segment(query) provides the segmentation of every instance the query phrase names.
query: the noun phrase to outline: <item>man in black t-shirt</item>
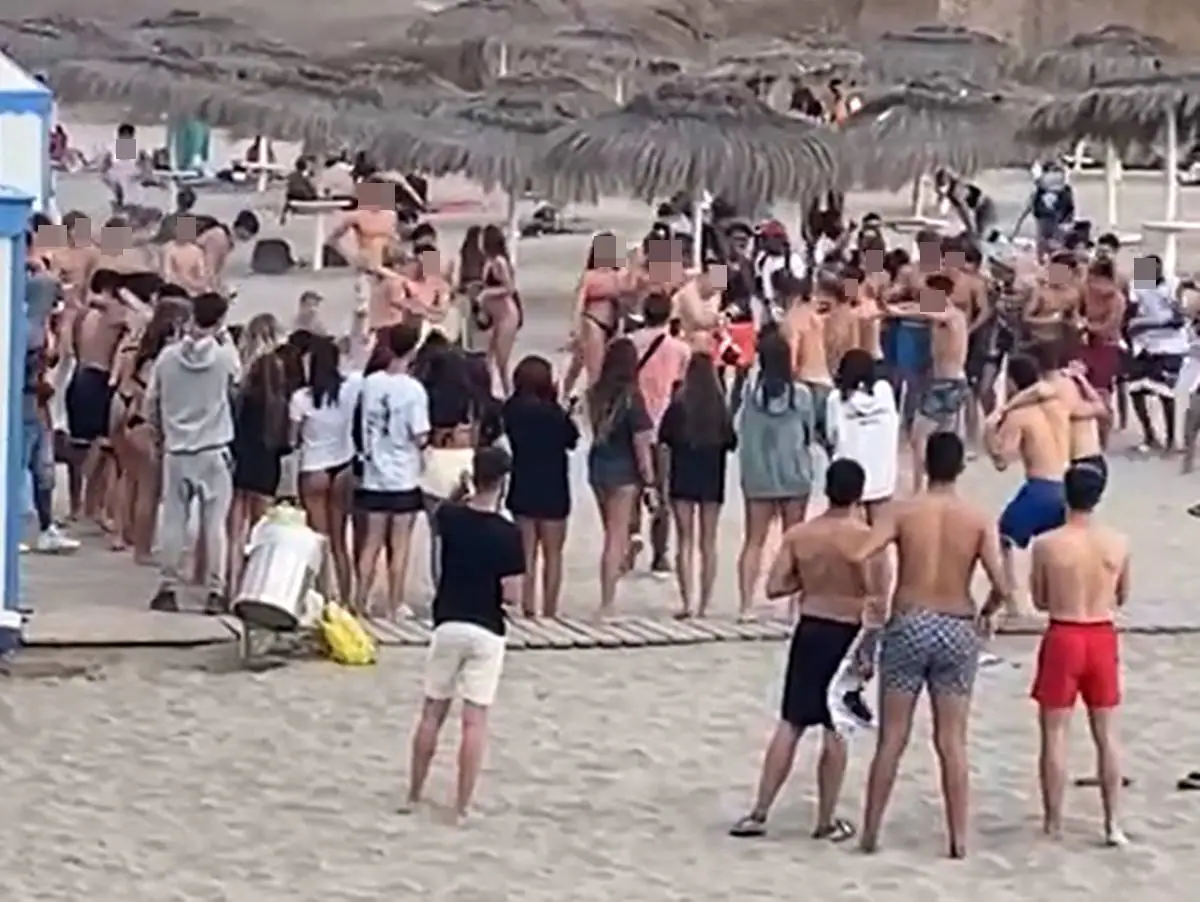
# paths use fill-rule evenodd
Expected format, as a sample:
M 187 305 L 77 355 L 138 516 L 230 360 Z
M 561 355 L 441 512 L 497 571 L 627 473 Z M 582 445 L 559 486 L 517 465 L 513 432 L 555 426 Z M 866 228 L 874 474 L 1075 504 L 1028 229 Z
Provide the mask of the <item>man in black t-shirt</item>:
M 511 457 L 503 448 L 487 447 L 475 451 L 471 481 L 475 491 L 461 504 L 444 502 L 434 514 L 441 555 L 438 583 L 433 603 L 434 629 L 426 666 L 423 710 L 412 741 L 409 794 L 404 811 L 410 811 L 419 803 L 441 730 L 456 694 L 463 703 L 455 811 L 456 818 L 465 817 L 481 767 L 486 738 L 488 710 L 494 700 L 503 667 L 505 648 L 505 606 L 519 604 L 526 560 L 518 527 L 498 513 L 511 469 Z

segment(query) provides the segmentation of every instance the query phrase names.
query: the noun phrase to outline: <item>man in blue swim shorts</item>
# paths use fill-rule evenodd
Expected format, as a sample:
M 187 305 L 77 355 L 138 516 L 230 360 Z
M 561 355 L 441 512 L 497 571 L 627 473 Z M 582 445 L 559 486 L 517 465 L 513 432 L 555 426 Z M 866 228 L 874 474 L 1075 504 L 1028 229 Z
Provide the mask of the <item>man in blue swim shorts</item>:
M 1003 470 L 1019 459 L 1025 467 L 1026 480 L 1002 513 L 999 523 L 1006 577 L 1013 586 L 1013 548 L 1025 549 L 1034 538 L 1062 525 L 1065 519 L 1065 503 L 1063 477 L 1070 462 L 1070 408 L 1055 394 L 1037 403 L 1006 412 L 1002 409 L 988 419 L 984 435 L 984 444 L 997 469 Z M 1036 383 L 1041 375 L 1036 362 L 1028 356 L 1019 355 L 1010 359 L 1008 365 L 1009 392 L 1010 396 Z M 1033 612 L 1026 596 L 1019 602 L 1015 601 L 1005 613 L 1010 617 L 1027 616 Z

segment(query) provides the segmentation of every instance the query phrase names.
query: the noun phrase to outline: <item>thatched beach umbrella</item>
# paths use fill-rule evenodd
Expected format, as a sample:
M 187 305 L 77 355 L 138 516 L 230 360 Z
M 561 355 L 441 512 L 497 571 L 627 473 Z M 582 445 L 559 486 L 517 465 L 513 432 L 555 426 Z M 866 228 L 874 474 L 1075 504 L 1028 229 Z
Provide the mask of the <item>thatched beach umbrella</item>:
M 1134 142 L 1150 144 L 1160 135 L 1166 145 L 1164 166 L 1165 184 L 1164 220 L 1176 222 L 1179 211 L 1179 143 L 1181 139 L 1193 139 L 1200 131 L 1200 71 L 1172 73 L 1161 73 L 1101 82 L 1079 95 L 1043 101 L 1032 113 L 1022 135 L 1031 142 L 1047 146 L 1057 146 L 1069 141 L 1095 139 L 1107 142 L 1120 149 Z M 1177 255 L 1177 235 L 1167 233 L 1163 264 L 1169 274 L 1174 272 Z
M 415 130 L 407 125 L 395 133 L 387 124 L 381 127 L 369 152 L 383 161 L 405 156 L 413 167 L 435 175 L 464 174 L 488 188 L 501 188 L 508 197 L 508 218 L 514 246 L 520 231 L 516 219 L 516 200 L 537 177 L 541 139 L 550 132 L 581 117 L 596 114 L 614 106 L 610 98 L 577 79 L 560 75 L 533 76 L 526 75 L 501 79 L 494 88 L 461 101 L 444 102 Z
M 565 126 L 549 136 L 538 170 L 571 199 L 594 198 L 598 190 L 626 191 L 647 202 L 681 192 L 697 198 L 706 190 L 748 209 L 779 199 L 805 200 L 834 186 L 838 178 L 833 134 L 824 128 L 774 112 L 741 86 L 681 81 L 667 84 L 637 97 L 621 109 Z
M 55 16 L 12 21 L 0 21 L 0 49 L 31 70 L 39 70 L 62 61 L 109 55 L 130 50 L 132 43 L 127 37 L 93 22 L 86 22 L 67 17 Z
M 915 81 L 864 96 L 862 106 L 849 117 L 842 130 L 845 152 L 853 170 L 854 183 L 868 190 L 894 190 L 943 168 L 965 176 L 990 168 L 1009 164 L 1020 155 L 1016 135 L 1028 115 L 1029 105 L 1019 99 L 956 80 Z
M 862 54 L 844 45 L 812 43 L 803 39 L 756 38 L 750 39 L 743 38 L 714 42 L 708 48 L 708 58 L 714 64 L 705 73 L 705 77 L 717 80 L 733 79 L 741 82 L 779 111 L 787 111 L 792 101 L 792 91 L 796 83 L 857 73 L 863 64 Z
M 951 73 L 979 84 L 990 85 L 996 82 L 1015 61 L 1015 50 L 1006 42 L 991 34 L 959 26 L 939 25 L 923 25 L 906 32 L 888 32 L 866 45 L 864 51 L 868 68 L 876 78 L 885 83 L 900 83 L 924 79 L 943 73 Z
M 1016 68 L 1015 74 L 1022 80 L 1043 87 L 1060 90 L 1084 91 L 1101 81 L 1157 74 L 1178 65 L 1182 57 L 1180 50 L 1168 41 L 1123 25 L 1107 25 L 1098 29 L 1075 35 L 1062 44 L 1032 57 Z M 1121 179 L 1121 161 L 1112 144 L 1105 144 L 1105 182 L 1107 225 L 1116 227 L 1119 217 L 1118 185 Z M 1083 141 L 1075 146 L 1075 169 L 1081 169 L 1085 145 Z
M 509 42 L 507 36 L 529 28 L 543 28 L 549 23 L 557 21 L 566 25 L 578 18 L 574 10 L 554 0 L 459 0 L 453 4 L 422 16 L 408 30 L 409 38 L 419 42 L 434 41 L 496 41 L 499 52 L 497 71 L 500 76 L 507 75 L 509 70 Z

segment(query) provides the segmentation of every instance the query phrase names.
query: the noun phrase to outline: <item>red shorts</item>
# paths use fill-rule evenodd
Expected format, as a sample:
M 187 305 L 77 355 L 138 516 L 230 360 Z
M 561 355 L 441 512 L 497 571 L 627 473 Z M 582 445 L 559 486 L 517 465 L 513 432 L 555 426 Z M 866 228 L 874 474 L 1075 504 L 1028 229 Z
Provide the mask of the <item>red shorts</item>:
M 1121 701 L 1118 636 L 1113 622 L 1084 623 L 1051 621 L 1039 647 L 1036 673 L 1031 694 L 1041 707 L 1053 710 L 1073 708 L 1080 695 L 1089 709 L 1115 708 Z
M 1081 347 L 1077 355 L 1086 367 L 1086 377 L 1091 385 L 1100 391 L 1111 391 L 1120 373 L 1121 363 L 1121 349 L 1117 344 L 1100 342 Z

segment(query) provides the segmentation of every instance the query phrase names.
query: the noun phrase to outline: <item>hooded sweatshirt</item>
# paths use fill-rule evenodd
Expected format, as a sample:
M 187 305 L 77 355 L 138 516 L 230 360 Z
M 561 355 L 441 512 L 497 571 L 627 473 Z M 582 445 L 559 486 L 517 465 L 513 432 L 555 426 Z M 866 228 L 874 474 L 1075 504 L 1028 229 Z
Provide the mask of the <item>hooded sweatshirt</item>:
M 781 500 L 806 496 L 810 493 L 813 479 L 813 462 L 810 445 L 814 437 L 814 402 L 809 388 L 801 382 L 794 382 L 777 397 L 768 399 L 760 382 L 756 380 L 748 390 L 740 418 L 739 462 L 743 496 L 749 500 Z
M 897 476 L 897 447 L 899 436 L 899 417 L 893 389 L 885 380 L 877 380 L 870 393 L 860 388 L 856 390 L 846 399 L 838 388 L 829 394 L 826 411 L 829 442 L 834 448 L 833 459 L 847 458 L 858 462 L 865 472 L 863 501 L 876 501 L 891 497 L 894 493 Z
M 209 335 L 187 337 L 164 348 L 153 367 L 146 396 L 146 407 L 162 432 L 164 452 L 179 454 L 195 453 L 226 448 L 234 438 L 231 397 L 233 389 L 240 376 L 240 357 L 231 342 Z

